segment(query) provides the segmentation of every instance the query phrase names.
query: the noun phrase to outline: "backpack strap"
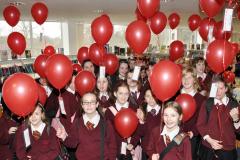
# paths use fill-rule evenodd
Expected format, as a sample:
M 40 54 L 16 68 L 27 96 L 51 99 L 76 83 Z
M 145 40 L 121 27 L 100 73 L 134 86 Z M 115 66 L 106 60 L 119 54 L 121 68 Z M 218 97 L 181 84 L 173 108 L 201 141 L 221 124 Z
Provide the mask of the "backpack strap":
M 109 107 L 109 108 L 113 115 L 116 116 L 116 114 L 119 112 L 112 106 Z
M 175 136 L 171 142 L 172 143 L 169 143 L 165 149 L 160 153 L 160 160 L 164 160 L 163 159 L 165 156 L 173 147 L 178 146 L 180 145 L 187 136 L 187 134 L 185 133 L 179 133 L 179 134 Z
M 107 123 L 103 120 L 100 120 L 101 127 L 100 125 L 101 129 L 100 127 L 101 133 L 101 139 L 100 146 L 101 144 L 100 149 L 100 160 L 104 160 L 104 143 L 105 139 L 104 141 L 105 136 L 106 124 Z

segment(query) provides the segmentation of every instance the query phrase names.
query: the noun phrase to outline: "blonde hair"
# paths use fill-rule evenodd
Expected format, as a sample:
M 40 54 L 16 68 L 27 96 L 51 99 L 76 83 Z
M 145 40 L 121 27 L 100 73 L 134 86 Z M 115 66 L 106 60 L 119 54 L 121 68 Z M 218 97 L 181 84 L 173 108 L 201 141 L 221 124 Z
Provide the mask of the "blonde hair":
M 183 69 L 182 72 L 182 77 L 186 76 L 187 73 L 191 73 L 192 76 L 194 80 L 194 85 L 193 83 L 194 90 L 198 91 L 196 90 L 200 89 L 200 85 L 199 85 L 197 77 L 197 73 L 195 69 L 196 68 L 188 67 L 187 67 Z

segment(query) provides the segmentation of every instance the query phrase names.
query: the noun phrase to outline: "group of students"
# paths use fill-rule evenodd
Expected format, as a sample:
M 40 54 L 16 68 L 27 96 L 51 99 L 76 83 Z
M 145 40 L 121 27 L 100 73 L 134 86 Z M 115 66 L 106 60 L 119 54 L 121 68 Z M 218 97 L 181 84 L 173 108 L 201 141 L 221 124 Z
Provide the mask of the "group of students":
M 238 160 L 235 144 L 236 134 L 240 130 L 239 107 L 238 102 L 228 95 L 228 86 L 222 78 L 216 76 L 210 72 L 206 72 L 204 58 L 198 58 L 193 60 L 192 65 L 186 64 L 181 64 L 182 70 L 182 85 L 180 90 L 167 103 L 163 104 L 157 100 L 152 91 L 149 84 L 148 77 L 154 64 L 144 60 L 136 62 L 133 58 L 128 61 L 121 60 L 118 71 L 115 75 L 102 77 L 97 75 L 97 70 L 91 61 L 87 60 L 82 65 L 84 69 L 89 71 L 97 77 L 96 89 L 81 96 L 75 91 L 74 82 L 76 74 L 74 74 L 70 83 L 63 89 L 60 92 L 50 86 L 45 79 L 40 79 L 39 83 L 46 89 L 48 99 L 44 105 L 37 103 L 34 111 L 25 120 L 11 113 L 2 99 L 2 104 L 4 111 L 0 119 L 0 159 L 5 160 L 17 159 L 22 160 L 45 160 L 68 159 L 62 155 L 64 145 L 69 153 L 69 159 L 88 160 L 146 160 L 150 159 L 155 160 L 212 160 L 216 159 L 223 160 Z M 130 108 L 135 112 L 139 122 L 136 130 L 129 138 L 122 138 L 115 128 L 114 123 L 114 119 L 117 113 L 124 108 Z M 183 113 L 181 106 L 174 101 L 177 96 L 182 93 L 190 94 L 196 101 L 196 110 L 193 116 L 186 122 L 182 123 Z M 136 65 L 141 65 L 140 77 L 138 81 L 132 79 L 133 75 L 133 70 Z M 208 98 L 212 82 L 216 85 L 216 95 L 212 98 Z

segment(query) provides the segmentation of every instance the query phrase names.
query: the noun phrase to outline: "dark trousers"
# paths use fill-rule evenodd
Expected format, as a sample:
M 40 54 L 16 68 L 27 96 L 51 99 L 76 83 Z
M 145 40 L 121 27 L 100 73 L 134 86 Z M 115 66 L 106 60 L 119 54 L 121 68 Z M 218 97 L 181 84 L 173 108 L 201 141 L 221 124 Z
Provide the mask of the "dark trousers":
M 209 148 L 202 145 L 201 144 L 200 151 L 200 159 L 203 160 L 237 160 L 237 153 L 236 149 L 230 150 L 231 151 L 221 150 L 214 150 Z
M 200 135 L 198 136 L 191 137 L 193 138 L 190 140 L 191 143 L 192 157 L 193 160 L 198 160 L 199 158 L 198 153 L 199 155 L 199 150 L 201 139 Z

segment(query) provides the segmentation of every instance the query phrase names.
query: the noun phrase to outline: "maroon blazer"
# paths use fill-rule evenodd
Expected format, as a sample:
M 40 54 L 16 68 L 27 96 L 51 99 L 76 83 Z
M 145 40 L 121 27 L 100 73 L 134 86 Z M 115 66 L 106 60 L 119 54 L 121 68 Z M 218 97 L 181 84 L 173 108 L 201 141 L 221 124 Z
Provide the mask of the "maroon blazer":
M 226 150 L 231 150 L 235 149 L 235 142 L 236 138 L 235 133 L 240 131 L 240 127 L 237 131 L 234 127 L 232 119 L 229 112 L 230 112 L 230 107 L 228 106 L 229 104 L 226 106 L 222 104 L 223 105 L 213 105 L 207 121 L 207 111 L 205 105 L 206 102 L 204 102 L 200 110 L 200 111 L 197 123 L 197 127 L 200 134 L 203 138 L 205 135 L 209 135 L 212 138 L 217 140 L 222 141 L 223 149 Z M 206 141 L 202 141 L 203 145 L 209 148 L 211 148 L 210 144 Z
M 207 90 L 205 91 L 209 92 L 211 88 L 212 80 L 213 74 L 212 76 L 213 73 L 212 72 L 208 72 L 205 79 L 204 80 L 200 77 L 198 77 L 199 84 L 201 88 L 201 90 Z
M 59 149 L 60 145 L 57 137 L 56 136 L 56 131 L 51 127 L 49 132 L 48 134 L 47 127 L 45 127 L 41 136 L 39 140 L 34 140 L 34 139 L 32 135 L 31 127 L 29 127 L 29 134 L 31 143 L 31 147 L 28 149 L 26 149 L 24 139 L 23 132 L 25 128 L 25 126 L 23 125 L 21 126 L 20 126 L 16 133 L 15 145 L 16 147 L 16 152 L 18 159 L 23 160 L 28 160 L 27 156 L 31 156 L 32 158 L 32 160 L 53 160 L 59 155 L 60 151 Z
M 201 94 L 197 92 L 194 96 L 193 98 L 195 99 L 196 103 L 196 110 L 193 116 L 187 121 L 182 124 L 182 128 L 184 132 L 192 131 L 194 135 L 195 136 L 199 135 L 199 133 L 197 129 L 197 126 L 196 125 L 200 109 L 202 105 L 202 104 L 206 98 L 207 97 L 202 96 Z
M 164 160 L 192 160 L 191 146 L 190 141 L 188 137 L 186 137 L 179 146 L 175 146 L 167 153 L 163 159 Z M 160 135 L 160 127 L 155 127 L 151 132 L 149 142 L 146 149 L 147 151 L 148 156 L 151 158 L 153 154 L 160 154 L 166 147 L 165 143 L 164 142 L 163 136 Z
M 130 91 L 129 102 L 129 106 L 130 106 L 135 109 L 135 110 L 139 108 L 139 106 L 141 106 L 143 104 L 144 100 L 145 91 L 141 89 L 139 92 L 140 92 L 139 96 L 137 98 L 133 96 L 133 95 Z
M 106 123 L 104 142 L 104 160 L 116 160 L 116 154 L 117 150 L 115 137 L 114 132 L 112 125 L 109 121 L 105 121 L 101 118 L 100 122 L 98 123 L 97 127 L 92 130 L 88 130 L 84 123 L 82 116 L 80 119 L 76 119 L 73 124 L 71 130 L 71 131 L 64 143 L 67 147 L 73 148 L 77 147 L 76 156 L 77 159 L 82 160 L 96 160 L 100 159 L 101 154 L 100 150 L 101 142 L 101 123 Z
M 13 154 L 15 149 L 14 148 L 13 142 L 14 140 L 15 134 L 11 134 L 11 136 L 8 132 L 11 127 L 16 127 L 19 125 L 14 121 L 12 120 L 7 118 L 3 115 L 0 119 L 0 155 L 1 159 L 5 160 L 8 159 L 10 160 L 13 159 Z

